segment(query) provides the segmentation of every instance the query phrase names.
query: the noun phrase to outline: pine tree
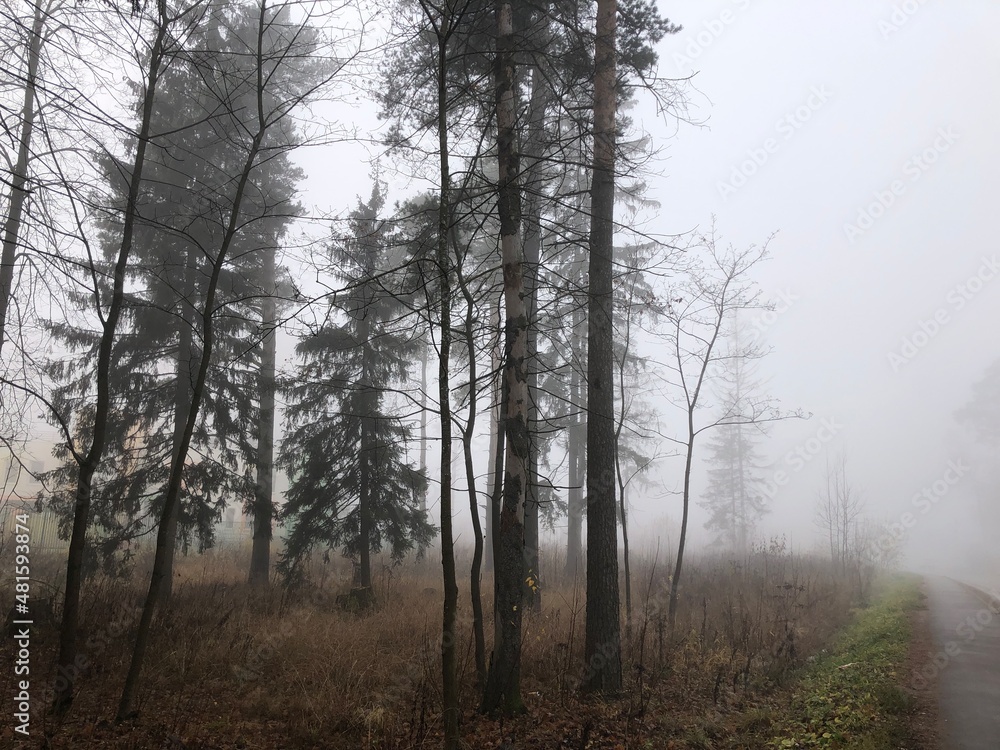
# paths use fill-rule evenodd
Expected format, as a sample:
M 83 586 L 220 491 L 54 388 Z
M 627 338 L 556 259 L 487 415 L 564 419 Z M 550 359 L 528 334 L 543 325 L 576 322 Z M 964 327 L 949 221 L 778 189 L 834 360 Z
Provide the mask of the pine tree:
M 191 363 L 200 360 L 200 343 L 191 333 L 197 325 L 203 282 L 225 229 L 233 173 L 243 157 L 242 133 L 222 128 L 211 116 L 218 102 L 231 101 L 251 112 L 253 90 L 246 86 L 241 37 L 251 38 L 256 29 L 256 14 L 250 9 L 218 7 L 199 31 L 201 36 L 192 46 L 191 63 L 178 68 L 166 101 L 161 102 L 163 124 L 185 128 L 161 147 L 157 176 L 161 185 L 181 188 L 165 195 L 167 232 L 151 220 L 149 250 L 154 269 L 177 263 L 180 282 L 157 278 L 147 287 L 158 303 L 147 309 L 148 323 L 136 327 L 143 333 L 158 329 L 171 332 L 164 339 L 178 342 L 172 357 L 178 377 L 170 398 L 173 405 L 174 450 L 190 403 Z M 189 489 L 172 523 L 183 531 L 196 528 L 203 544 L 211 541 L 211 529 L 227 500 L 250 506 L 254 498 L 253 468 L 257 462 L 260 355 L 259 336 L 262 288 L 274 282 L 261 277 L 297 209 L 293 197 L 300 171 L 292 166 L 286 150 L 299 139 L 294 130 L 286 127 L 267 140 L 268 157 L 255 168 L 253 180 L 241 206 L 242 227 L 231 254 L 235 262 L 223 269 L 216 339 L 212 367 L 201 419 L 192 444 L 196 455 L 185 468 L 185 487 Z M 176 170 L 182 170 L 182 185 L 175 183 Z M 162 310 L 175 313 L 163 320 Z M 183 166 L 176 164 L 180 153 Z
M 706 443 L 710 467 L 708 471 L 708 483 L 701 505 L 712 514 L 705 524 L 706 529 L 716 532 L 718 542 L 741 556 L 748 551 L 756 523 L 768 510 L 763 494 L 759 490 L 761 480 L 756 471 L 762 467 L 761 458 L 753 438 L 754 427 L 740 424 L 720 425 Z
M 748 552 L 754 529 L 768 509 L 762 486 L 761 472 L 766 464 L 758 448 L 758 439 L 764 432 L 764 424 L 748 424 L 742 416 L 751 412 L 753 407 L 749 403 L 758 387 L 752 373 L 752 363 L 740 354 L 740 330 L 737 322 L 730 337 L 724 372 L 720 376 L 718 388 L 723 416 L 716 431 L 712 433 L 706 443 L 708 451 L 708 482 L 701 505 L 712 514 L 704 527 L 717 533 L 717 541 L 741 556 Z
M 406 381 L 421 344 L 405 314 L 407 304 L 390 285 L 394 248 L 385 223 L 379 216 L 385 200 L 377 183 L 370 198 L 350 215 L 350 236 L 331 245 L 330 260 L 339 271 L 344 291 L 335 298 L 326 324 L 301 340 L 296 349 L 301 361 L 293 378 L 282 387 L 288 404 L 286 415 L 287 431 L 277 461 L 291 479 L 281 517 L 290 528 L 280 568 L 290 580 L 302 574 L 302 564 L 313 548 L 338 549 L 359 563 L 356 585 L 371 589 L 371 554 L 386 546 L 397 561 L 414 547 L 421 551 L 431 542 L 434 532 L 418 502 L 427 478 L 408 463 L 405 447 L 411 437 L 391 394 Z
M 156 516 L 191 401 L 191 389 L 201 350 L 198 334 L 208 273 L 225 231 L 225 219 L 231 208 L 234 173 L 244 157 L 243 132 L 219 112 L 254 112 L 256 107 L 241 38 L 253 38 L 257 25 L 252 7 L 214 5 L 163 76 L 153 110 L 154 131 L 165 134 L 151 140 L 135 233 L 136 257 L 130 271 L 128 300 L 123 319 L 128 327 L 114 344 L 112 386 L 124 402 L 112 417 L 105 460 L 96 479 L 92 534 L 100 543 L 106 563 L 148 525 L 148 516 Z M 181 505 L 169 521 L 172 539 L 179 535 L 186 547 L 194 534 L 202 548 L 212 543 L 214 526 L 228 502 L 252 505 L 254 494 L 253 468 L 257 460 L 260 300 L 263 282 L 259 277 L 266 256 L 275 251 L 297 210 L 293 194 L 301 172 L 292 165 L 286 150 L 298 140 L 293 127 L 278 128 L 264 143 L 269 156 L 255 168 L 240 206 L 241 226 L 221 277 L 214 311 L 216 336 L 205 396 L 185 468 Z M 62 384 L 56 398 L 67 405 L 88 391 L 98 334 L 66 322 L 53 327 L 54 334 L 81 357 L 56 364 L 49 370 Z M 106 156 L 100 163 L 113 192 L 124 200 L 120 164 Z M 101 226 L 102 243 L 110 254 L 121 231 L 117 213 L 111 212 Z M 72 498 L 56 496 L 55 507 L 71 508 Z M 78 413 L 78 430 L 88 430 L 88 414 Z M 69 461 L 56 475 L 73 471 Z M 269 33 L 281 35 L 277 23 Z M 288 80 L 290 90 L 302 83 Z

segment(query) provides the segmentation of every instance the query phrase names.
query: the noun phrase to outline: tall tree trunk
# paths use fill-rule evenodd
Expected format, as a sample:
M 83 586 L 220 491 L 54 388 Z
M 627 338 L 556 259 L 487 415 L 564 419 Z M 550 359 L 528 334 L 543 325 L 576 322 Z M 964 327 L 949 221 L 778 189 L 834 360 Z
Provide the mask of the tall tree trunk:
M 500 523 L 502 503 L 503 481 L 498 478 L 503 477 L 506 457 L 506 440 L 501 436 L 497 443 L 495 452 L 493 456 L 493 473 L 498 479 L 494 484 L 489 501 L 492 529 L 500 529 Z M 501 381 L 498 407 L 501 425 L 504 421 L 502 416 L 506 413 L 509 400 L 508 390 L 505 384 Z M 493 560 L 499 560 L 501 556 L 501 536 L 495 532 L 492 536 L 492 542 Z M 494 594 L 496 591 L 496 572 L 494 578 Z
M 185 429 L 191 409 L 193 385 L 196 371 L 194 363 L 193 334 L 192 327 L 184 315 L 179 315 L 178 346 L 176 362 L 174 412 L 171 462 L 186 463 L 186 457 L 179 456 L 183 444 Z M 164 573 L 160 595 L 162 603 L 167 604 L 172 599 L 174 571 L 180 512 L 180 498 L 167 516 L 167 537 L 170 541 L 168 548 L 165 552 Z M 193 289 L 189 284 L 187 291 L 191 294 L 189 301 L 192 308 L 196 305 Z M 194 270 L 187 266 L 185 270 L 189 275 Z M 190 253 L 187 259 L 190 263 L 191 257 Z
M 461 262 L 456 245 L 456 276 L 466 303 L 465 336 L 469 359 L 469 400 L 468 415 L 462 436 L 463 449 L 474 544 L 473 557 L 471 566 L 470 589 L 473 614 L 473 628 L 477 685 L 480 692 L 485 689 L 487 673 L 486 668 L 484 622 L 481 587 L 482 565 L 484 550 L 483 530 L 481 525 L 473 457 L 473 444 L 478 406 L 478 394 L 479 382 L 475 335 L 475 301 L 462 272 Z
M 6 326 L 10 299 L 13 292 L 14 269 L 21 233 L 21 223 L 24 205 L 28 190 L 26 186 L 28 176 L 32 137 L 35 120 L 35 104 L 37 75 L 45 16 L 40 0 L 33 2 L 34 16 L 27 52 L 27 67 L 25 80 L 17 161 L 10 175 L 10 190 L 7 215 L 4 226 L 2 254 L 0 258 L 0 352 L 6 339 Z
M 625 599 L 626 621 L 630 626 L 632 619 L 631 574 L 627 511 L 627 488 L 621 472 L 620 464 L 616 468 L 618 478 L 620 502 L 620 513 L 622 529 Z M 618 463 L 616 455 L 616 464 Z
M 148 647 L 153 616 L 160 601 L 163 578 L 170 571 L 167 566 L 169 550 L 173 547 L 173 540 L 169 536 L 169 519 L 179 501 L 183 466 L 195 427 L 204 393 L 214 345 L 214 318 L 219 279 L 231 245 L 240 225 L 240 216 L 243 199 L 269 125 L 263 107 L 266 77 L 264 71 L 263 49 L 267 11 L 266 0 L 261 0 L 256 40 L 257 128 L 248 147 L 247 155 L 237 182 L 224 233 L 218 252 L 213 262 L 206 287 L 201 330 L 202 352 L 195 380 L 192 386 L 190 410 L 179 450 L 171 466 L 169 483 L 158 529 L 152 572 L 138 627 L 132 655 L 116 716 L 120 722 L 134 715 L 134 709 L 143 662 Z
M 518 180 L 519 164 L 515 147 L 516 107 L 513 12 L 511 0 L 498 0 L 496 7 L 497 39 L 495 68 L 498 171 L 498 208 L 504 283 L 505 321 L 504 386 L 507 391 L 507 404 L 504 419 L 506 450 L 502 506 L 497 530 L 499 554 L 495 561 L 495 642 L 483 704 L 484 712 L 512 715 L 525 711 L 520 692 L 522 593 L 524 575 L 524 517 L 529 477 L 528 390 L 525 370 L 527 354 L 527 317 L 523 272 L 523 255 L 520 239 L 521 210 Z
M 612 695 L 621 691 L 622 681 L 614 452 L 615 448 L 613 321 L 613 240 L 614 220 L 616 81 L 616 42 L 617 0 L 598 0 L 595 56 L 594 121 L 594 164 L 592 182 L 589 281 L 588 348 L 587 501 L 587 589 L 585 655 L 587 668 L 582 686 L 583 691 Z
M 378 407 L 378 398 L 373 386 L 371 367 L 370 323 L 367 313 L 363 312 L 358 327 L 359 344 L 362 348 L 362 369 L 361 380 L 358 386 L 362 391 L 365 407 L 362 414 L 361 441 L 359 456 L 360 469 L 359 474 L 359 514 L 360 556 L 357 585 L 366 591 L 365 598 L 366 602 L 371 601 L 372 573 L 371 567 L 372 527 L 371 493 L 376 465 L 376 428 L 374 416 Z M 369 301 L 365 302 L 365 311 L 369 306 Z M 368 279 L 372 279 L 372 274 L 368 274 Z
M 625 342 L 621 342 L 620 358 L 616 363 L 618 378 L 618 387 L 620 407 L 615 430 L 615 468 L 618 485 L 620 520 L 622 528 L 626 622 L 629 627 L 632 621 L 631 574 L 628 528 L 626 484 L 622 469 L 621 452 L 621 437 L 627 415 L 627 395 L 625 371 L 630 354 L 632 335 L 632 313 L 635 302 L 635 277 L 623 302 L 624 312 L 622 317 Z
M 539 553 L 539 500 L 537 407 L 538 373 L 537 350 L 537 314 L 538 280 L 542 236 L 540 219 L 542 182 L 541 167 L 544 113 L 547 105 L 547 89 L 542 71 L 536 63 L 532 70 L 532 84 L 525 151 L 528 161 L 526 169 L 524 228 L 524 281 L 527 304 L 526 375 L 528 398 L 528 483 L 526 497 L 524 542 L 525 548 L 524 605 L 527 610 L 540 610 L 542 601 Z
M 679 588 L 683 566 L 689 515 L 691 479 L 695 434 L 693 420 L 693 409 L 689 409 L 688 420 L 689 435 L 686 450 L 682 498 L 682 519 L 675 565 L 671 582 L 668 609 L 668 623 L 672 632 L 675 622 Z
M 274 437 L 275 427 L 276 353 L 277 318 L 275 297 L 276 281 L 276 253 L 272 248 L 264 252 L 262 276 L 264 296 L 261 301 L 261 321 L 263 333 L 259 379 L 260 397 L 260 411 L 258 427 L 256 482 L 252 512 L 253 516 L 253 535 L 249 576 L 250 585 L 265 585 L 269 582 L 270 564 L 270 548 L 272 536 L 272 521 L 274 513 L 273 492 Z
M 428 378 L 428 347 L 424 341 L 420 345 L 421 357 L 421 407 L 420 430 L 420 468 L 421 474 L 426 476 L 427 469 L 428 441 L 427 433 L 428 423 Z M 420 510 L 426 512 L 427 508 L 427 490 L 426 486 L 420 491 L 419 504 Z
M 494 495 L 494 491 L 498 478 L 494 471 L 494 458 L 497 454 L 499 440 L 498 431 L 499 427 L 498 406 L 491 405 L 489 412 L 490 421 L 489 464 L 487 483 L 487 499 L 484 516 L 484 539 L 485 543 L 484 566 L 484 572 L 488 573 L 493 571 L 493 509 L 491 501 Z M 491 400 L 496 397 L 491 387 Z
M 737 541 L 739 554 L 743 557 L 747 553 L 749 533 L 748 514 L 746 504 L 747 486 L 747 470 L 744 452 L 742 425 L 735 425 L 735 433 L 737 444 L 737 463 L 739 500 L 738 521 L 738 536 Z
M 84 667 L 78 661 L 77 647 L 83 567 L 92 496 L 92 481 L 102 459 L 107 437 L 107 429 L 110 406 L 110 375 L 113 344 L 124 300 L 125 277 L 133 242 L 138 198 L 151 126 L 154 99 L 162 63 L 164 42 L 169 28 L 166 0 L 158 0 L 156 31 L 149 58 L 135 155 L 131 171 L 120 246 L 114 269 L 112 295 L 103 325 L 98 354 L 96 381 L 97 397 L 95 406 L 92 443 L 85 457 L 73 452 L 80 465 L 75 496 L 74 516 L 67 561 L 66 581 L 59 641 L 58 674 L 62 679 L 56 681 L 53 711 L 58 715 L 64 714 L 72 704 L 75 682 Z
M 485 555 L 484 568 L 485 572 L 494 572 L 495 530 L 498 525 L 494 520 L 499 518 L 499 491 L 503 468 L 503 454 L 505 447 L 500 435 L 500 428 L 502 417 L 502 391 L 500 369 L 502 365 L 502 357 L 499 327 L 499 307 L 492 304 L 490 335 L 497 337 L 497 343 L 491 347 L 491 388 L 489 465 L 487 505 L 485 515 Z
M 570 401 L 569 406 L 571 414 L 567 437 L 568 465 L 568 479 L 567 512 L 568 516 L 567 533 L 567 553 L 565 577 L 568 582 L 574 582 L 584 568 L 583 551 L 583 532 L 584 498 L 583 493 L 585 457 L 585 444 L 586 428 L 583 417 L 585 394 L 578 364 L 583 362 L 582 358 L 575 355 L 580 350 L 581 340 L 579 333 L 582 322 L 581 310 L 573 309 L 573 331 L 571 337 L 571 350 L 575 360 L 572 364 L 570 375 Z
M 456 624 L 458 591 L 453 532 L 451 477 L 452 449 L 450 390 L 451 307 L 452 297 L 450 261 L 448 247 L 451 223 L 451 203 L 448 122 L 448 40 L 465 11 L 452 15 L 450 6 L 446 4 L 440 9 L 426 0 L 419 0 L 423 11 L 435 31 L 437 42 L 437 120 L 440 188 L 436 261 L 438 267 L 440 315 L 440 343 L 438 361 L 438 408 L 441 436 L 440 459 L 440 513 L 444 594 L 441 645 L 442 688 L 445 750 L 459 750 L 460 709 L 457 670 Z

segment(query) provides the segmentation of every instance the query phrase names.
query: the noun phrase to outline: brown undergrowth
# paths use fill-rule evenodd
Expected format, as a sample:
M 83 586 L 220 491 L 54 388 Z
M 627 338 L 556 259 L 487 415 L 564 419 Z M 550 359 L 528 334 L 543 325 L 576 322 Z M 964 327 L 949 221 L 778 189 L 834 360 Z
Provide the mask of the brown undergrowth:
M 359 748 L 363 750 L 399 750 L 440 746 L 440 662 L 437 646 L 442 607 L 440 568 L 433 556 L 396 567 L 382 565 L 376 577 L 377 610 L 361 615 L 338 608 L 335 597 L 350 588 L 350 566 L 342 559 L 313 565 L 310 583 L 291 593 L 278 586 L 261 593 L 244 585 L 247 550 L 232 548 L 179 559 L 174 599 L 158 617 L 142 683 L 139 719 L 116 727 L 112 720 L 137 622 L 146 559 L 138 563 L 133 583 L 101 577 L 88 582 L 80 639 L 91 666 L 77 682 L 78 695 L 68 718 L 59 727 L 44 717 L 38 698 L 50 681 L 56 643 L 54 627 L 39 627 L 32 640 L 33 741 L 55 748 Z M 574 688 L 583 674 L 584 596 L 579 582 L 553 582 L 543 588 L 543 610 L 525 615 L 522 689 L 529 714 L 505 722 L 478 716 L 467 579 L 462 585 L 459 652 L 464 736 L 469 748 L 761 748 L 768 738 L 769 716 L 761 699 L 823 645 L 848 618 L 859 593 L 856 576 L 842 576 L 825 561 L 788 555 L 780 547 L 757 551 L 739 562 L 717 557 L 692 558 L 686 568 L 676 624 L 671 632 L 665 611 L 669 572 L 651 559 L 634 559 L 633 613 L 623 624 L 624 693 L 611 702 L 583 699 Z M 0 675 L 0 700 L 9 707 L 15 694 L 11 669 Z M 489 613 L 491 579 L 484 580 L 485 607 Z M 9 640 L 3 644 L 4 662 L 11 653 Z M 493 625 L 488 617 L 485 629 L 489 643 Z M 10 742 L 12 730 L 6 727 L 1 741 Z

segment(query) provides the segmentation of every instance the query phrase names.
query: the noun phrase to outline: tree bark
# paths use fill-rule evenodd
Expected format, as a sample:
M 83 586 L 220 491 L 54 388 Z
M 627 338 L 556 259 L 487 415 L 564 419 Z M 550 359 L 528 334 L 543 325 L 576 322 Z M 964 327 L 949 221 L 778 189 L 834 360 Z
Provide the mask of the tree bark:
M 594 120 L 594 163 L 592 183 L 588 311 L 587 538 L 587 588 L 585 649 L 586 669 L 581 687 L 586 692 L 614 695 L 621 691 L 622 683 L 614 452 L 615 446 L 613 352 L 613 232 L 614 226 L 616 75 L 615 47 L 617 0 L 598 0 L 595 58 Z
M 184 458 L 178 457 L 182 447 L 185 429 L 191 409 L 192 397 L 191 390 L 195 377 L 192 324 L 188 321 L 185 315 L 179 315 L 178 345 L 175 380 L 174 427 L 172 442 L 172 463 L 179 460 L 186 464 L 186 449 Z M 172 599 L 174 571 L 180 511 L 180 498 L 167 517 L 167 537 L 170 541 L 169 547 L 165 552 L 164 573 L 160 595 L 163 604 L 167 604 Z M 190 304 L 193 308 L 196 304 L 192 287 L 188 285 L 187 289 Z M 189 264 L 185 269 L 186 274 L 194 273 Z
M 371 489 L 375 470 L 376 427 L 373 415 L 377 407 L 377 395 L 373 388 L 370 357 L 371 352 L 369 319 L 367 313 L 368 299 L 358 327 L 359 344 L 362 348 L 362 370 L 361 381 L 358 385 L 362 393 L 362 401 L 365 405 L 362 416 L 361 441 L 359 456 L 359 511 L 360 558 L 357 585 L 368 592 L 365 601 L 371 601 L 372 574 L 371 565 L 372 529 L 371 506 Z M 368 268 L 367 283 L 371 283 L 371 274 Z
M 62 679 L 57 681 L 53 709 L 56 715 L 63 715 L 72 704 L 75 682 L 84 667 L 78 663 L 77 644 L 84 557 L 92 496 L 92 480 L 103 456 L 107 435 L 107 426 L 110 408 L 110 374 L 113 344 L 124 301 L 125 276 L 132 248 L 138 198 L 151 126 L 154 99 L 162 62 L 164 44 L 169 26 L 167 15 L 166 0 L 158 0 L 156 31 L 150 54 L 135 155 L 131 172 L 121 240 L 114 270 L 112 296 L 104 322 L 99 347 L 96 378 L 97 398 L 95 407 L 92 443 L 85 457 L 76 455 L 80 465 L 75 496 L 74 518 L 69 547 L 57 670 Z
M 622 471 L 621 450 L 622 433 L 627 415 L 626 368 L 630 354 L 632 335 L 632 313 L 635 302 L 635 277 L 633 276 L 631 285 L 622 299 L 624 310 L 622 317 L 624 340 L 621 344 L 620 358 L 616 363 L 618 379 L 618 395 L 621 406 L 617 419 L 615 431 L 615 468 L 618 485 L 620 520 L 622 529 L 626 624 L 631 627 L 632 617 L 632 597 L 630 553 L 628 530 L 626 481 Z
M 586 426 L 583 417 L 585 394 L 578 363 L 582 362 L 582 357 L 575 357 L 582 345 L 578 333 L 582 323 L 582 314 L 576 308 L 573 312 L 573 331 L 571 337 L 571 350 L 576 361 L 572 362 L 570 377 L 570 400 L 569 407 L 571 414 L 567 437 L 568 465 L 568 480 L 567 511 L 568 515 L 567 536 L 567 555 L 565 571 L 565 579 L 572 584 L 584 569 L 583 550 L 583 526 L 584 506 L 583 487 L 585 476 L 585 446 Z
M 425 342 L 421 342 L 421 406 L 420 429 L 420 470 L 422 475 L 426 476 L 427 469 L 428 441 L 427 435 L 428 419 L 428 382 L 427 378 L 428 372 L 428 348 Z M 420 491 L 419 504 L 420 510 L 426 512 L 427 508 L 427 490 L 426 486 Z
M 277 320 L 275 295 L 276 281 L 276 265 L 275 250 L 269 249 L 264 252 L 262 276 L 264 292 L 261 302 L 261 322 L 263 333 L 259 379 L 260 392 L 256 478 L 253 510 L 253 535 L 249 576 L 249 583 L 256 586 L 265 585 L 269 582 L 272 523 L 274 513 L 273 494 L 274 435 L 275 429 L 276 349 Z
M 632 619 L 632 610 L 630 552 L 628 530 L 627 507 L 627 491 L 619 470 L 620 516 L 621 514 L 623 550 L 622 550 L 624 570 L 625 601 L 626 621 L 630 627 Z
M 537 313 L 538 277 L 541 248 L 541 166 L 544 114 L 547 104 L 547 89 L 543 74 L 536 62 L 532 70 L 532 84 L 525 151 L 527 157 L 524 224 L 524 283 L 527 302 L 526 363 L 526 382 L 528 397 L 528 479 L 525 510 L 525 564 L 524 607 L 535 612 L 541 609 L 542 597 L 539 555 L 539 494 L 537 416 L 538 365 L 537 360 Z
M 505 446 L 500 437 L 500 429 L 502 410 L 502 388 L 500 371 L 502 364 L 502 353 L 499 341 L 499 309 L 497 305 L 492 305 L 490 334 L 497 337 L 497 344 L 491 347 L 491 387 L 489 469 L 487 508 L 485 514 L 485 553 L 484 568 L 485 572 L 493 572 L 494 568 L 495 535 L 494 530 L 498 525 L 499 511 L 499 490 L 503 468 L 503 454 Z
M 672 632 L 675 622 L 679 588 L 683 566 L 689 513 L 691 476 L 695 437 L 693 422 L 693 409 L 689 409 L 689 436 L 687 444 L 682 497 L 683 502 L 681 530 L 680 531 L 676 561 L 671 581 L 668 608 L 668 623 Z
M 522 608 L 522 587 L 524 579 L 524 518 L 529 476 L 528 392 L 526 375 L 527 341 L 527 322 L 523 270 L 523 252 L 520 240 L 521 211 L 518 179 L 519 162 L 515 147 L 516 107 L 513 10 L 511 0 L 498 0 L 496 7 L 497 29 L 497 47 L 495 64 L 498 171 L 498 208 L 504 283 L 505 322 L 504 385 L 507 391 L 504 431 L 506 441 L 503 497 L 498 529 L 498 555 L 495 561 L 495 635 L 494 648 L 483 704 L 483 712 L 514 715 L 525 711 L 520 692 L 520 675 Z
M 27 182 L 32 138 L 35 120 L 35 104 L 37 77 L 45 15 L 40 0 L 33 2 L 34 16 L 27 52 L 27 63 L 17 161 L 10 176 L 10 195 L 6 220 L 4 225 L 2 255 L 0 259 L 0 352 L 6 339 L 6 325 L 10 299 L 12 295 L 14 270 L 20 240 L 22 216 L 25 200 L 28 193 Z
M 444 591 L 441 650 L 444 744 L 445 750 L 458 750 L 460 717 L 456 632 L 458 593 L 453 531 L 451 481 L 452 447 L 450 391 L 450 352 L 452 336 L 451 319 L 452 290 L 448 243 L 451 225 L 451 203 L 448 122 L 448 41 L 462 14 L 452 15 L 450 6 L 446 5 L 440 10 L 427 0 L 419 0 L 424 13 L 434 30 L 437 38 L 437 119 L 440 189 L 436 262 L 438 267 L 440 315 L 440 341 L 438 361 L 438 410 L 441 436 L 440 459 L 440 507 L 443 579 Z
M 469 398 L 468 415 L 462 435 L 463 450 L 470 511 L 473 527 L 474 546 L 470 580 L 470 590 L 473 615 L 473 626 L 477 687 L 481 692 L 485 689 L 487 674 L 486 668 L 484 622 L 481 588 L 482 564 L 484 552 L 484 544 L 473 457 L 473 444 L 478 406 L 477 396 L 479 385 L 475 340 L 475 301 L 462 272 L 461 261 L 456 246 L 456 275 L 466 304 L 465 337 L 469 360 Z

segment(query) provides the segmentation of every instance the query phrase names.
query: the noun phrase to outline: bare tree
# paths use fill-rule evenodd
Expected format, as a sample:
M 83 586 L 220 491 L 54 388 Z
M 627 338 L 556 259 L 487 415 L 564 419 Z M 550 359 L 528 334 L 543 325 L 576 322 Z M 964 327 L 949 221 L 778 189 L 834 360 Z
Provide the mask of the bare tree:
M 647 361 L 636 352 L 638 330 L 645 325 L 654 325 L 662 318 L 664 310 L 649 282 L 659 274 L 661 266 L 669 265 L 670 249 L 654 243 L 622 247 L 619 273 L 616 283 L 616 339 L 615 364 L 617 413 L 615 428 L 615 471 L 619 501 L 619 517 L 622 527 L 626 622 L 631 622 L 632 608 L 632 586 L 628 523 L 627 492 L 632 483 L 641 478 L 654 463 L 663 456 L 656 446 L 658 440 L 657 411 L 641 398 L 641 393 L 649 388 L 648 377 L 644 377 Z
M 473 527 L 473 557 L 470 574 L 471 580 L 470 586 L 473 615 L 473 629 L 477 683 L 480 690 L 485 690 L 487 675 L 483 609 L 481 589 L 481 579 L 484 550 L 484 540 L 479 508 L 477 484 L 474 466 L 473 446 L 477 417 L 480 382 L 477 359 L 475 318 L 478 307 L 463 270 L 463 257 L 456 246 L 455 259 L 456 278 L 465 303 L 464 334 L 468 354 L 469 396 L 467 417 L 462 430 L 462 443 L 470 511 Z
M 842 572 L 846 572 L 850 562 L 854 556 L 851 551 L 857 546 L 862 525 L 865 503 L 861 493 L 850 482 L 847 473 L 847 461 L 846 454 L 841 453 L 832 466 L 827 462 L 824 491 L 820 493 L 815 522 L 827 537 L 832 561 L 841 568 Z
M 73 523 L 67 560 L 66 582 L 60 636 L 58 668 L 63 675 L 77 675 L 80 670 L 77 664 L 77 638 L 86 536 L 90 514 L 93 478 L 100 464 L 106 440 L 111 406 L 110 379 L 112 351 L 125 296 L 124 289 L 127 268 L 131 254 L 140 188 L 151 129 L 154 99 L 165 60 L 171 53 L 171 28 L 194 15 L 197 6 L 191 6 L 177 14 L 171 14 L 165 0 L 158 0 L 155 13 L 151 21 L 151 40 L 143 85 L 141 113 L 136 139 L 136 151 L 127 177 L 128 191 L 121 238 L 113 273 L 113 285 L 107 311 L 103 316 L 96 375 L 96 394 L 90 446 L 84 453 L 70 445 L 70 449 L 79 466 L 75 495 Z M 54 712 L 61 714 L 68 710 L 73 698 L 74 681 L 69 678 L 59 681 L 54 700 Z M 98 310 L 101 306 L 100 294 L 95 288 Z
M 461 23 L 468 6 L 468 1 L 446 2 L 439 6 L 427 0 L 419 0 L 422 11 L 433 32 L 437 51 L 435 68 L 436 90 L 435 112 L 439 163 L 439 186 L 436 265 L 438 273 L 438 292 L 440 336 L 438 354 L 438 412 L 441 435 L 440 462 L 442 564 L 444 584 L 444 597 L 441 645 L 445 750 L 458 750 L 460 713 L 457 676 L 456 627 L 458 590 L 454 549 L 452 491 L 452 426 L 450 382 L 452 279 L 449 239 L 452 222 L 451 168 L 449 158 L 449 43 Z
M 698 242 L 705 258 L 682 272 L 686 279 L 669 290 L 665 343 L 670 355 L 663 365 L 668 388 L 677 394 L 676 404 L 682 412 L 686 428 L 681 438 L 676 440 L 684 458 L 682 492 L 682 520 L 677 552 L 670 588 L 668 619 L 672 626 L 675 619 L 686 545 L 692 488 L 692 472 L 696 443 L 702 434 L 721 425 L 757 424 L 784 418 L 767 398 L 747 399 L 730 406 L 714 419 L 703 424 L 698 417 L 703 409 L 706 387 L 719 373 L 721 366 L 734 357 L 752 358 L 761 356 L 761 349 L 750 345 L 738 351 L 726 351 L 720 345 L 726 335 L 725 324 L 737 310 L 764 307 L 749 275 L 754 266 L 766 257 L 767 245 L 740 250 L 718 248 L 714 231 Z

